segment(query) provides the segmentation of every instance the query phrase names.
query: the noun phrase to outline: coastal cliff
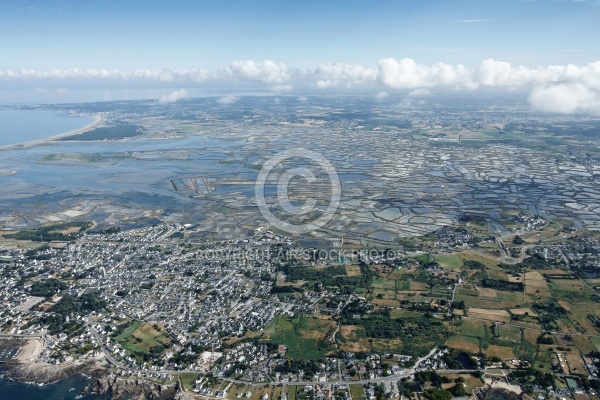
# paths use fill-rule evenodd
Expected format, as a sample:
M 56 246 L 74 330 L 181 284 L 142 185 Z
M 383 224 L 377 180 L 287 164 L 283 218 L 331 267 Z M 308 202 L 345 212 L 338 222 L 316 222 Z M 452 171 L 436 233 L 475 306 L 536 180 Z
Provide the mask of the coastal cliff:
M 111 399 L 118 400 L 125 398 L 139 400 L 145 399 L 152 400 L 168 400 L 177 398 L 178 384 L 164 385 L 141 379 L 127 378 L 121 378 L 112 373 L 106 364 L 94 361 L 80 364 L 67 366 L 17 362 L 19 361 L 9 361 L 2 364 L 5 378 L 20 382 L 28 382 L 40 384 L 49 384 L 79 373 L 84 374 L 92 378 L 92 383 L 82 391 L 82 395 L 93 393 L 100 395 L 108 395 Z
M 123 379 L 118 377 L 111 372 L 101 377 L 97 378 L 91 392 L 101 395 L 110 395 L 112 399 L 118 400 L 123 399 L 126 395 L 132 399 L 147 399 L 151 400 L 160 399 L 174 399 L 177 389 L 176 385 L 164 385 L 140 379 L 132 379 L 134 378 Z

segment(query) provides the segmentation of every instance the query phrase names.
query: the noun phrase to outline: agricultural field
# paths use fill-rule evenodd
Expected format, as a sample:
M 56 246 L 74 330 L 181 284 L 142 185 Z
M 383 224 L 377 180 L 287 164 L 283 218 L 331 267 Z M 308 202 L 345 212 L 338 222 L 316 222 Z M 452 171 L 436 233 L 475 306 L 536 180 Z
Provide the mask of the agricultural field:
M 573 348 L 572 351 L 563 353 L 567 362 L 569 369 L 570 373 L 576 375 L 587 374 L 586 368 L 582 358 L 579 352 L 576 348 Z
M 477 285 L 459 285 L 456 291 L 455 301 L 464 301 L 466 305 L 471 308 L 479 308 L 500 309 L 513 308 L 523 303 L 523 293 L 517 292 L 512 292 L 487 288 L 483 288 Z
M 511 314 L 521 316 L 521 315 L 528 316 L 537 317 L 537 313 L 536 313 L 532 310 L 530 308 L 524 307 L 526 308 L 514 308 L 509 310 Z
M 422 312 L 412 311 L 400 309 L 392 309 L 390 315 L 392 319 L 401 318 L 418 318 L 423 317 L 423 313 Z
M 386 298 L 380 299 L 381 298 L 376 298 L 371 301 L 371 303 L 378 306 L 389 307 L 398 307 L 400 306 L 400 302 L 398 300 Z
M 374 288 L 381 289 L 392 290 L 396 288 L 396 281 L 385 278 L 379 277 L 375 277 L 373 280 L 371 287 Z
M 515 358 L 515 354 L 512 348 L 510 347 L 494 345 L 489 345 L 485 351 L 486 357 L 497 357 L 502 360 L 513 359 Z
M 375 299 L 395 299 L 396 297 L 396 292 L 395 290 L 381 289 L 374 289 L 372 292 L 372 298 Z
M 443 267 L 441 268 L 447 269 L 453 271 L 459 271 L 463 265 L 463 259 L 457 254 L 443 254 L 441 255 L 436 255 L 435 260 Z
M 503 341 L 508 342 L 521 343 L 522 339 L 522 333 L 520 328 L 509 325 L 500 325 L 498 328 L 499 334 L 498 338 Z
M 125 348 L 134 353 L 141 354 L 147 353 L 153 349 L 159 349 L 161 352 L 164 346 L 170 344 L 170 339 L 165 334 L 154 327 L 148 324 L 135 321 L 127 327 L 116 337 L 116 341 L 120 343 Z
M 396 289 L 399 290 L 405 291 L 410 290 L 411 286 L 411 283 L 412 282 L 399 280 L 400 281 L 396 281 Z
M 359 276 L 361 275 L 361 271 L 359 266 L 355 265 L 345 265 L 347 277 L 348 276 L 352 277 L 355 276 Z
M 464 252 L 455 253 L 464 261 L 475 261 L 479 262 L 483 264 L 488 268 L 497 268 L 498 264 L 498 260 L 492 257 L 487 256 L 471 251 L 462 251 Z
M 462 323 L 460 327 L 460 333 L 465 336 L 469 336 L 479 338 L 487 338 L 488 336 L 487 326 L 485 322 L 477 320 L 463 319 Z
M 279 345 L 284 345 L 288 348 L 286 353 L 288 357 L 296 359 L 318 359 L 323 358 L 331 351 L 335 349 L 330 343 L 331 336 L 332 336 L 336 326 L 335 322 L 329 320 L 313 318 L 294 318 L 292 319 L 278 315 L 272 323 L 264 329 L 261 341 L 273 343 Z
M 470 308 L 468 314 L 469 318 L 475 318 L 485 320 L 502 322 L 506 322 L 510 321 L 510 314 L 505 310 L 488 309 L 474 308 Z
M 459 349 L 468 351 L 474 354 L 478 353 L 480 351 L 481 343 L 480 339 L 474 337 L 466 336 L 457 336 L 452 337 L 445 342 L 445 345 L 451 348 Z

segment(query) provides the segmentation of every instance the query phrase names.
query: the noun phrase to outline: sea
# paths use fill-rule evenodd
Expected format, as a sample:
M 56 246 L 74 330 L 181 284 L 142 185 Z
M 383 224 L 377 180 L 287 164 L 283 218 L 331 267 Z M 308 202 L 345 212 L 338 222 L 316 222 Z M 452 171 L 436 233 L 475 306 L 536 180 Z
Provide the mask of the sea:
M 73 116 L 61 111 L 37 109 L 2 109 L 0 112 L 0 146 L 4 146 L 39 140 L 48 138 L 83 128 L 91 124 L 95 121 L 95 117 L 85 116 Z
M 95 382 L 90 378 L 81 374 L 76 374 L 63 380 L 41 386 L 37 384 L 16 382 L 5 379 L 2 370 L 0 370 L 0 400 L 67 400 L 80 399 L 89 400 L 93 399 L 98 400 L 108 400 L 110 396 L 101 396 L 89 394 L 85 396 L 80 396 L 85 387 Z

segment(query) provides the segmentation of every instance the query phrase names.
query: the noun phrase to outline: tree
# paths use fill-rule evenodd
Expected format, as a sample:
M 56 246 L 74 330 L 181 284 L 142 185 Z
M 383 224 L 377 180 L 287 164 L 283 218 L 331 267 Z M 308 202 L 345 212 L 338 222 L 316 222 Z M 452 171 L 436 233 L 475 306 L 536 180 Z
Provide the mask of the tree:
M 426 390 L 424 394 L 425 398 L 432 400 L 450 400 L 453 398 L 453 394 L 450 391 L 438 388 L 430 388 Z
M 521 245 L 525 243 L 525 241 L 518 235 L 513 238 L 512 243 L 516 245 Z
M 515 393 L 502 388 L 492 388 L 487 390 L 484 395 L 483 400 L 518 400 L 519 396 Z

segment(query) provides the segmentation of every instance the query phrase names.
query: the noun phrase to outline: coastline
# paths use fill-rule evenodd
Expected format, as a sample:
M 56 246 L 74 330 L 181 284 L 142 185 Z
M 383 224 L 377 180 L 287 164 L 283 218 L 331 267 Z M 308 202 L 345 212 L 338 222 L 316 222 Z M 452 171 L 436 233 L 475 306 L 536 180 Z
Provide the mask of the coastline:
M 83 133 L 93 129 L 103 121 L 102 116 L 98 115 L 94 115 L 95 121 L 88 125 L 84 127 L 64 133 L 41 139 L 8 145 L 0 146 L 0 150 L 8 150 L 29 148 L 35 146 L 47 143 L 70 136 Z
M 180 390 L 178 382 L 164 383 L 159 383 L 141 378 L 131 377 L 121 377 L 112 370 L 104 355 L 100 354 L 92 358 L 65 363 L 52 364 L 46 363 L 38 363 L 37 359 L 43 346 L 43 338 L 0 338 L 0 348 L 19 348 L 18 352 L 13 358 L 0 361 L 0 372 L 2 379 L 24 384 L 31 384 L 41 387 L 52 385 L 71 378 L 79 373 L 91 380 L 78 395 L 85 396 L 92 394 L 117 400 L 128 398 L 173 399 Z
M 30 362 L 10 361 L 0 364 L 0 370 L 4 374 L 3 379 L 23 384 L 31 384 L 41 387 L 52 385 L 71 378 L 76 375 L 82 375 L 90 381 L 81 392 L 79 396 L 98 395 L 105 399 L 107 395 L 110 399 L 120 400 L 125 398 L 146 399 L 175 399 L 180 386 L 175 382 L 168 384 L 162 384 L 139 378 L 131 377 L 120 377 L 112 371 L 109 364 L 103 359 L 91 359 L 86 361 L 67 364 L 50 364 Z

